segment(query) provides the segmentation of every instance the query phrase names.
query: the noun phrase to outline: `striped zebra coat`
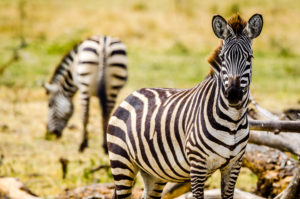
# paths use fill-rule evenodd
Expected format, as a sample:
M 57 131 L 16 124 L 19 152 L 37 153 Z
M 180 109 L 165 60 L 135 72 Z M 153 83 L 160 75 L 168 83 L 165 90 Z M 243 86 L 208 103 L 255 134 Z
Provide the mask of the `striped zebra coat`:
M 212 25 L 214 32 L 218 38 L 222 39 L 221 45 L 216 49 L 208 60 L 211 65 L 211 72 L 200 84 L 190 89 L 177 89 L 145 88 L 134 92 L 123 101 L 111 117 L 108 128 L 108 147 L 113 177 L 116 185 L 114 198 L 130 198 L 134 179 L 139 170 L 144 180 L 144 188 L 143 199 L 159 198 L 166 182 L 180 182 L 191 181 L 193 197 L 199 199 L 203 198 L 205 180 L 215 171 L 220 168 L 222 177 L 221 184 L 222 198 L 233 198 L 234 187 L 241 165 L 241 161 L 249 136 L 249 128 L 246 114 L 249 95 L 249 88 L 251 77 L 252 40 L 260 34 L 262 27 L 262 16 L 256 13 L 247 23 L 239 15 L 235 15 L 227 21 L 220 16 L 214 16 Z
M 125 85 L 127 78 L 127 66 L 126 47 L 119 39 L 107 36 L 93 36 L 80 43 L 67 53 L 55 70 L 50 82 L 44 85 L 49 96 L 49 110 L 47 122 L 47 135 L 55 134 L 59 138 L 62 134 L 62 132 L 73 112 L 73 105 L 72 98 L 78 89 L 82 109 L 83 131 L 83 138 L 79 150 L 82 151 L 88 146 L 88 135 L 87 128 L 89 113 L 89 104 L 91 96 L 98 96 L 102 110 L 103 136 L 103 146 L 107 154 L 106 135 L 107 124 L 111 112 L 115 104 L 117 96 L 121 88 Z

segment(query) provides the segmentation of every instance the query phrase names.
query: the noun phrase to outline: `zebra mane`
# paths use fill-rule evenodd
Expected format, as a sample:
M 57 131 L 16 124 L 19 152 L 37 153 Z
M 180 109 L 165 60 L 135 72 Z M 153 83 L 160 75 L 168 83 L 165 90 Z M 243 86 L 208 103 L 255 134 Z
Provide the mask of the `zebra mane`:
M 210 72 L 209 72 L 208 76 L 211 76 L 215 74 L 215 72 L 220 72 L 221 61 L 219 57 L 222 47 L 222 41 L 221 41 L 216 49 L 212 52 L 207 60 L 208 62 L 211 66 Z M 237 35 L 241 35 L 243 32 L 243 31 L 247 24 L 247 21 L 246 21 L 241 17 L 239 13 L 237 13 L 230 17 L 227 22 L 228 24 L 233 30 L 236 36 Z
M 236 35 L 239 35 L 243 33 L 243 31 L 247 24 L 247 21 L 244 20 L 240 15 L 241 14 L 236 13 L 238 14 L 236 14 L 229 18 L 228 22 L 227 22 L 228 24 L 233 30 Z
M 48 82 L 50 83 L 54 83 L 56 81 L 56 77 L 58 74 L 62 74 L 65 69 L 63 66 L 63 63 L 67 63 L 69 65 L 67 61 L 66 60 L 71 57 L 71 52 L 74 51 L 75 51 L 76 54 L 77 52 L 77 50 L 78 46 L 83 42 L 78 42 L 80 43 L 76 43 L 71 50 L 68 51 L 63 57 L 60 61 L 58 65 L 57 65 Z

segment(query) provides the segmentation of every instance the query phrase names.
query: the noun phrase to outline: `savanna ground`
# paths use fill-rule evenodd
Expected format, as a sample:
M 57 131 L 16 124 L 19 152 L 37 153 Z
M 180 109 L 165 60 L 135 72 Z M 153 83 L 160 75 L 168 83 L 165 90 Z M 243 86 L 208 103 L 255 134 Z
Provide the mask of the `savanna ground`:
M 101 122 L 97 99 L 92 100 L 89 128 L 90 136 L 90 146 L 83 154 L 77 153 L 81 137 L 81 127 L 80 112 L 77 99 L 75 99 L 76 111 L 60 141 L 48 141 L 44 139 L 47 113 L 47 97 L 40 85 L 47 80 L 63 55 L 77 42 L 91 35 L 100 34 L 116 36 L 125 42 L 128 48 L 129 66 L 129 82 L 119 97 L 119 102 L 132 91 L 142 87 L 168 87 L 189 88 L 200 82 L 205 76 L 209 69 L 206 59 L 211 51 L 217 46 L 218 42 L 211 29 L 211 19 L 214 14 L 220 14 L 227 18 L 238 11 L 247 19 L 255 13 L 261 13 L 264 17 L 264 26 L 261 36 L 254 41 L 253 79 L 251 89 L 256 100 L 264 107 L 274 112 L 279 112 L 287 108 L 299 108 L 300 92 L 300 0 L 279 0 L 269 1 L 255 0 L 227 1 L 165 0 L 141 1 L 135 0 L 70 0 L 66 1 L 56 0 L 0 0 L 0 67 L 12 57 L 13 49 L 20 45 L 22 34 L 25 39 L 26 47 L 20 50 L 20 59 L 9 66 L 0 77 L 0 158 L 0 176 L 10 176 L 20 178 L 34 193 L 47 198 L 52 198 L 66 188 L 72 188 L 98 182 L 112 182 L 112 177 L 109 170 L 103 170 L 90 174 L 89 170 L 101 164 L 108 164 L 108 158 L 104 155 L 101 146 Z M 256 178 L 249 170 L 242 170 L 237 187 L 249 191 L 254 190 Z M 66 179 L 62 179 L 62 172 L 59 160 L 62 156 L 70 161 Z M 215 174 L 209 181 L 208 188 L 219 187 L 219 175 Z

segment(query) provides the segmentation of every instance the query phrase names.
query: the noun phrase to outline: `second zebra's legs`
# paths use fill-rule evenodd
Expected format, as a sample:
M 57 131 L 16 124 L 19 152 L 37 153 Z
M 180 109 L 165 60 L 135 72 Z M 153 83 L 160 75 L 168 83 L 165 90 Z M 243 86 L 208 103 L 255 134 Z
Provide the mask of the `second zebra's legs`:
M 235 184 L 239 174 L 241 166 L 241 160 L 238 160 L 238 161 L 222 169 L 221 170 L 221 191 L 222 199 L 233 199 L 234 193 Z
M 79 151 L 82 152 L 84 151 L 87 146 L 88 148 L 88 135 L 87 126 L 89 118 L 89 106 L 90 98 L 88 97 L 87 97 L 79 99 L 81 100 L 82 112 L 83 128 L 83 134 L 82 141 L 80 145 Z
M 107 144 L 107 128 L 109 120 L 110 115 L 114 106 L 114 103 L 109 103 L 107 100 L 102 97 L 101 99 L 100 97 L 100 103 L 102 110 L 102 119 L 103 133 L 103 137 L 102 146 L 106 155 L 108 153 Z
M 167 182 L 152 176 L 141 170 L 140 172 L 144 182 L 144 186 L 143 199 L 157 199 L 161 198 L 161 196 L 163 189 L 165 186 Z

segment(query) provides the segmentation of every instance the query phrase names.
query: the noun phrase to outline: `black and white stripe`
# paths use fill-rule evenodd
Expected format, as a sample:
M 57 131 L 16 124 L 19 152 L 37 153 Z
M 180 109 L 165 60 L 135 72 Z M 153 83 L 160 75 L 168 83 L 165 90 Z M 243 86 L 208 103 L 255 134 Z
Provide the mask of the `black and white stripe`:
M 203 198 L 204 184 L 207 178 L 217 169 L 221 169 L 222 179 L 222 198 L 233 198 L 234 186 L 239 173 L 241 162 L 249 136 L 249 128 L 246 113 L 248 100 L 251 69 L 251 59 L 248 61 L 248 56 L 252 55 L 251 45 L 252 39 L 246 37 L 246 33 L 233 32 L 225 37 L 222 44 L 213 56 L 212 66 L 214 70 L 201 83 L 193 88 L 183 90 L 177 89 L 145 88 L 134 92 L 123 101 L 111 117 L 108 128 L 108 148 L 112 172 L 116 186 L 114 198 L 130 198 L 134 179 L 138 171 L 141 172 L 144 182 L 144 199 L 161 197 L 161 193 L 166 182 L 183 182 L 191 180 L 193 197 L 199 199 Z M 247 86 L 242 86 L 242 81 L 237 82 L 232 76 L 242 78 L 247 77 Z M 241 97 L 235 96 L 237 92 L 242 93 Z
M 75 46 L 62 60 L 58 66 L 49 82 L 45 86 L 49 95 L 49 111 L 47 125 L 47 131 L 50 133 L 54 133 L 59 137 L 61 136 L 63 128 L 65 127 L 73 112 L 73 106 L 72 99 L 77 90 L 79 90 L 79 95 L 82 108 L 83 130 L 83 139 L 80 147 L 80 151 L 83 151 L 88 144 L 88 135 L 87 128 L 89 113 L 90 96 L 98 96 L 102 110 L 102 116 L 104 136 L 103 146 L 107 151 L 106 142 L 106 130 L 109 116 L 116 102 L 117 95 L 127 81 L 127 64 L 126 47 L 119 39 L 107 36 L 93 36 Z

